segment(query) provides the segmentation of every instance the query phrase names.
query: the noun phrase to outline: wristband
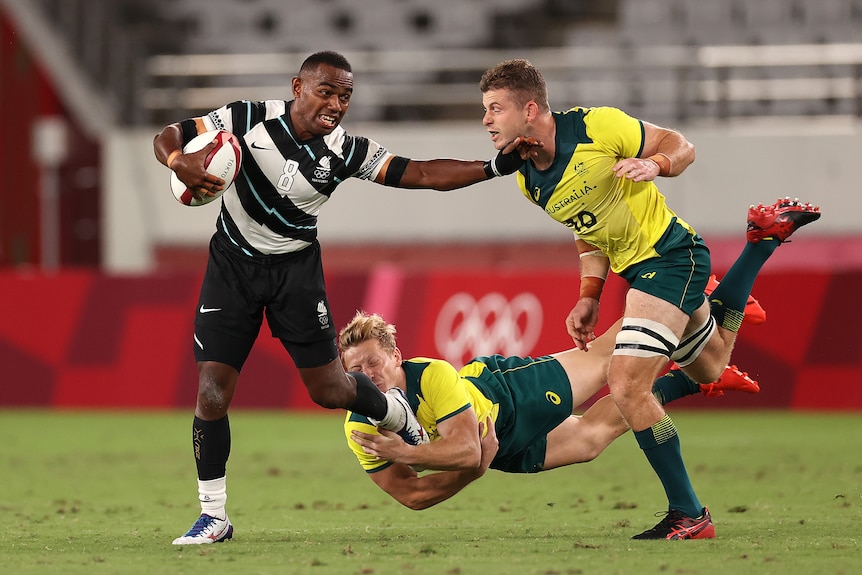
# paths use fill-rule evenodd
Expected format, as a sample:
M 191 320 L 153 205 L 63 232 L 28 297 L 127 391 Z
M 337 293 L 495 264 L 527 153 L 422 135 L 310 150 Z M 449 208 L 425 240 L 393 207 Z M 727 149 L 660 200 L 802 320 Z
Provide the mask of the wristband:
M 488 178 L 499 177 L 512 174 L 517 171 L 525 162 L 517 150 L 507 153 L 499 152 L 496 157 L 483 163 L 483 168 Z
M 484 161 L 483 168 L 486 176 L 490 179 L 494 177 L 500 176 L 500 174 L 496 173 L 495 168 L 494 170 L 493 160 Z
M 671 173 L 672 163 L 670 159 L 666 154 L 661 153 L 657 153 L 645 159 L 651 160 L 656 163 L 659 168 L 659 176 L 667 176 Z
M 581 278 L 580 285 L 580 298 L 590 298 L 599 301 L 605 281 L 605 280 L 596 276 L 585 276 Z
M 171 166 L 173 162 L 176 158 L 177 156 L 182 154 L 182 151 L 179 149 L 177 149 L 173 151 L 168 155 L 166 162 L 167 167 L 171 168 Z

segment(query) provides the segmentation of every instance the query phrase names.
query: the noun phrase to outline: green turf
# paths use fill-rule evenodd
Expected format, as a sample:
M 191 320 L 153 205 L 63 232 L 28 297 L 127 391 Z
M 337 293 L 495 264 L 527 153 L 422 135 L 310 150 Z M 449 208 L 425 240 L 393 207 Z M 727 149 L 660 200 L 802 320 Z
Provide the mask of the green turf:
M 622 437 L 595 462 L 530 476 L 506 475 L 493 471 L 451 500 L 421 513 L 405 509 L 376 488 L 359 467 L 343 441 L 340 414 L 305 415 L 245 411 L 232 412 L 233 450 L 229 468 L 229 513 L 237 529 L 233 542 L 193 548 L 171 546 L 170 541 L 188 528 L 199 512 L 190 442 L 191 413 L 118 413 L 0 411 L 0 573 L 7 574 L 345 574 L 383 575 L 394 574 L 706 574 L 851 575 L 862 573 L 862 416 L 858 414 L 718 413 L 674 413 L 689 470 L 701 500 L 713 511 L 718 537 L 714 541 L 640 542 L 628 538 L 655 523 L 665 501 L 660 485 L 630 435 Z

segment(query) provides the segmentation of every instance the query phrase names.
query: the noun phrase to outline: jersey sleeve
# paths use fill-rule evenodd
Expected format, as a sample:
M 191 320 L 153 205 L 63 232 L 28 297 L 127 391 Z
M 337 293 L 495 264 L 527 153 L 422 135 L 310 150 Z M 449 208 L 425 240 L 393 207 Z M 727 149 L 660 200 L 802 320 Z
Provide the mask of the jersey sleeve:
M 641 121 L 630 116 L 621 110 L 613 107 L 599 107 L 590 109 L 585 119 L 587 134 L 594 142 L 608 153 L 620 159 L 639 157 L 642 151 L 644 142 L 644 128 Z
M 281 100 L 270 100 L 254 102 L 246 100 L 232 102 L 210 112 L 204 116 L 189 119 L 182 121 L 185 136 L 188 128 L 193 127 L 190 133 L 191 136 L 213 130 L 226 130 L 240 137 L 246 134 L 253 126 L 262 121 L 280 116 L 286 113 L 288 102 Z
M 360 445 L 353 440 L 351 436 L 353 430 L 359 431 L 370 434 L 379 435 L 376 426 L 372 425 L 366 417 L 352 412 L 348 412 L 345 417 L 344 430 L 348 445 L 351 450 L 357 458 L 360 464 L 367 473 L 373 473 L 381 470 L 391 465 L 391 462 L 365 452 Z
M 184 137 L 187 140 L 195 135 L 214 130 L 224 130 L 234 133 L 234 116 L 232 109 L 241 104 L 241 102 L 233 102 L 210 112 L 204 116 L 190 118 L 182 122 Z
M 351 176 L 360 179 L 373 181 L 392 154 L 384 147 L 375 141 L 364 137 L 347 136 L 342 144 L 344 157 L 348 165 L 355 170 Z
M 429 366 L 424 371 L 420 382 L 423 400 L 420 405 L 418 417 L 421 423 L 423 419 L 431 420 L 429 424 L 433 422 L 434 431 L 436 435 L 436 425 L 458 414 L 472 406 L 471 397 L 461 376 L 451 364 L 442 360 L 433 360 Z

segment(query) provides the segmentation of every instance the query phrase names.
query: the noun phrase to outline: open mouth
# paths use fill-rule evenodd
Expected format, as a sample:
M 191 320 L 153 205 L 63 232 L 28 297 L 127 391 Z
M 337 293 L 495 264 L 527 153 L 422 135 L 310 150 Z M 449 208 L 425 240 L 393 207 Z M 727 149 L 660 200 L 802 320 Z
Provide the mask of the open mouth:
M 330 128 L 334 128 L 338 123 L 338 119 L 334 116 L 320 114 L 318 117 L 322 123 L 330 127 Z

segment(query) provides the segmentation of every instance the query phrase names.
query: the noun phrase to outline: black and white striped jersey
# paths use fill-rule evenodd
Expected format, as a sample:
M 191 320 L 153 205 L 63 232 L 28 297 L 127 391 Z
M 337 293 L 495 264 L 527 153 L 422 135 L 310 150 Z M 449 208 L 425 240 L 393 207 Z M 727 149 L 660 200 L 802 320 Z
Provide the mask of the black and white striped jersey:
M 259 102 L 236 101 L 211 112 L 205 117 L 187 120 L 182 123 L 184 140 L 188 140 L 198 132 L 219 129 L 230 131 L 239 138 L 242 149 L 242 165 L 233 186 L 224 193 L 216 233 L 224 234 L 231 243 L 250 256 L 295 252 L 308 246 L 317 237 L 317 217 L 319 210 L 339 184 L 349 177 L 373 180 L 391 153 L 369 138 L 350 136 L 340 125 L 328 136 L 300 142 L 297 138 L 289 117 L 290 101 L 268 100 Z

